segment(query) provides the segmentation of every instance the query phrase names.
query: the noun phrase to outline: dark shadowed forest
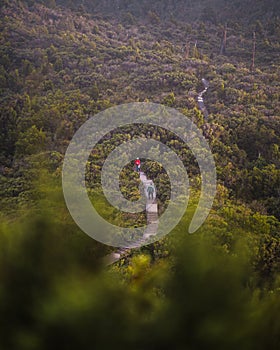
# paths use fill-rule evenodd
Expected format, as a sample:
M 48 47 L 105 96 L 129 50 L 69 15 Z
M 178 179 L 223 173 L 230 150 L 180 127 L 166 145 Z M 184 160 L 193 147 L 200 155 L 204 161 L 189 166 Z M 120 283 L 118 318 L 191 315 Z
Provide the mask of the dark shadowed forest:
M 187 349 L 263 350 L 280 348 L 280 64 L 280 5 L 278 0 L 156 0 L 151 2 L 147 0 L 40 0 L 0 0 L 0 314 L 0 350 L 98 349 Z M 115 249 L 91 239 L 76 225 L 67 209 L 63 196 L 61 176 L 65 152 L 75 132 L 92 116 L 111 107 L 130 102 L 154 102 L 177 110 L 196 124 L 206 139 L 214 157 L 217 174 L 217 191 L 210 214 L 197 232 L 188 235 L 188 224 L 197 204 L 201 189 L 200 170 L 192 152 L 183 142 L 165 129 L 154 126 L 124 127 L 112 131 L 99 142 L 89 157 L 85 181 L 92 204 L 104 217 L 119 225 L 144 225 L 146 213 L 134 214 L 121 212 L 107 203 L 102 190 L 101 171 L 106 158 L 121 143 L 140 136 L 158 140 L 177 153 L 187 170 L 190 179 L 191 195 L 187 211 L 173 231 L 157 242 L 135 249 L 112 265 L 104 267 L 103 258 Z M 143 160 L 143 171 L 156 183 L 159 213 L 164 213 L 170 199 L 170 181 L 162 165 L 154 160 Z M 140 198 L 139 177 L 131 162 L 125 165 L 120 175 L 120 188 L 124 196 L 132 202 Z M 204 88 L 202 78 L 210 85 L 203 97 L 207 113 L 200 109 L 197 101 L 198 95 Z

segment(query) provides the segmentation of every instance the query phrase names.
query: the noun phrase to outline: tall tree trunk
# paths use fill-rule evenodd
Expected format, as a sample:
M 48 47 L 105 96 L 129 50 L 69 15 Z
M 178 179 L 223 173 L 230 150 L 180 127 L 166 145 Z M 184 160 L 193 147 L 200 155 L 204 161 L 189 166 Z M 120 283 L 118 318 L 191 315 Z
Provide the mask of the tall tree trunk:
M 253 43 L 252 58 L 251 65 L 250 69 L 252 73 L 255 69 L 255 60 L 256 44 L 256 34 L 257 33 L 253 32 Z
M 185 48 L 185 59 L 189 58 L 190 44 L 191 43 L 187 42 Z
M 221 43 L 220 53 L 221 55 L 225 55 L 226 54 L 226 50 L 227 34 L 227 26 L 226 24 L 223 31 L 223 35 Z
M 197 47 L 197 39 L 194 44 L 192 56 L 194 57 L 192 58 L 199 58 L 199 53 Z

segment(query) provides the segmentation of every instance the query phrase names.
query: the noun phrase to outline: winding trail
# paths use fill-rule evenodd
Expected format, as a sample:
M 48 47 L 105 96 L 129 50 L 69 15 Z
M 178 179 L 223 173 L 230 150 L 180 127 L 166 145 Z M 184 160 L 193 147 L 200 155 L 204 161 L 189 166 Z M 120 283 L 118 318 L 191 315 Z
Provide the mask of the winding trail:
M 149 239 L 152 235 L 156 235 L 158 227 L 158 208 L 156 195 L 156 191 L 154 191 L 154 199 L 149 199 L 147 189 L 150 184 L 155 188 L 153 181 L 147 178 L 146 174 L 144 172 L 140 172 L 140 179 L 143 185 L 146 198 L 146 213 L 147 227 L 142 237 L 133 244 L 129 245 L 130 246 L 120 248 L 114 252 L 106 256 L 104 260 L 105 265 L 110 265 L 127 256 L 131 254 L 131 249 L 139 247 L 145 245 Z M 198 94 L 197 100 L 199 108 L 202 112 L 206 121 L 209 115 L 204 103 L 203 96 L 207 91 L 209 87 L 209 83 L 206 79 L 202 78 L 202 82 L 205 88 Z
M 209 87 L 209 83 L 206 79 L 202 78 L 202 82 L 204 86 L 204 90 L 199 93 L 197 99 L 198 104 L 199 108 L 202 112 L 204 116 L 205 119 L 208 119 L 208 116 L 209 114 L 206 108 L 204 103 L 203 96 L 207 91 L 207 90 Z
M 147 226 L 142 237 L 129 246 L 120 248 L 105 257 L 104 260 L 105 265 L 109 265 L 116 262 L 122 258 L 130 255 L 131 249 L 140 247 L 144 245 L 148 241 L 151 236 L 156 235 L 158 227 L 158 208 L 156 194 L 156 190 L 154 190 L 153 199 L 149 199 L 149 197 L 147 189 L 150 184 L 155 188 L 154 184 L 152 180 L 148 179 L 144 172 L 140 172 L 140 179 L 142 183 L 144 189 L 144 193 L 146 198 L 146 212 Z

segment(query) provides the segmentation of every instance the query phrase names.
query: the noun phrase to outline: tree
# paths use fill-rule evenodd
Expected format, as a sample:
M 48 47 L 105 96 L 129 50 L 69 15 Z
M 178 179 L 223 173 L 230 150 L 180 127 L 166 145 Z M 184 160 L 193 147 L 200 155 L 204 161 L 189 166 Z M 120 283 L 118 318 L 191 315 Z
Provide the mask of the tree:
M 45 132 L 43 132 L 41 128 L 40 130 L 34 125 L 26 131 L 25 132 L 21 132 L 18 139 L 16 143 L 16 156 L 20 157 L 22 156 L 29 155 L 41 152 L 45 149 L 46 136 Z

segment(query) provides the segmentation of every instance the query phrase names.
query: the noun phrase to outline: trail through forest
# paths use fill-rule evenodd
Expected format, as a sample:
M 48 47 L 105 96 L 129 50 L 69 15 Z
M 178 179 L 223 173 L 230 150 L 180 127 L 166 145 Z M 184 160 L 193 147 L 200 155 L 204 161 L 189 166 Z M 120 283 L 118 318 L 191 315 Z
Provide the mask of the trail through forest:
M 157 234 L 158 224 L 158 207 L 154 182 L 152 180 L 148 179 L 145 173 L 141 171 L 139 174 L 141 182 L 144 187 L 144 192 L 146 199 L 146 213 L 147 227 L 144 232 L 143 237 L 138 240 L 133 244 L 126 247 L 120 247 L 117 251 L 112 253 L 105 257 L 104 261 L 106 265 L 112 264 L 129 255 L 131 251 L 131 249 L 139 247 L 146 244 L 150 237 Z M 203 96 L 207 91 L 209 87 L 209 82 L 204 78 L 202 78 L 202 82 L 205 88 L 198 95 L 197 100 L 199 108 L 203 114 L 206 121 L 208 116 L 208 112 L 206 108 L 204 103 Z M 152 186 L 154 188 L 154 192 L 151 200 L 149 197 L 148 186 Z
M 148 242 L 150 237 L 157 234 L 158 224 L 158 209 L 156 193 L 154 182 L 152 180 L 148 179 L 145 173 L 141 171 L 139 174 L 142 186 L 143 186 L 143 191 L 142 191 L 146 198 L 146 211 L 147 227 L 144 232 L 143 236 L 133 244 L 131 244 L 126 247 L 120 247 L 117 251 L 112 253 L 105 257 L 105 264 L 108 265 L 112 264 L 125 257 L 129 255 L 131 251 L 131 249 L 140 247 L 140 246 L 144 245 Z M 150 199 L 148 187 L 151 186 L 154 190 Z

